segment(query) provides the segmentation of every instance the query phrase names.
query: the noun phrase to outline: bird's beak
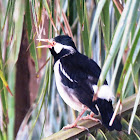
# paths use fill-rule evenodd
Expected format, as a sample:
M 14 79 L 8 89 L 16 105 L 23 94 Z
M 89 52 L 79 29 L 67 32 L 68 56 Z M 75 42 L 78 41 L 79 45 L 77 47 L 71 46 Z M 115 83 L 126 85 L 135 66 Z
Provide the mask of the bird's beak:
M 36 39 L 39 41 L 45 42 L 50 44 L 48 45 L 37 46 L 36 48 L 52 48 L 54 46 L 53 41 L 52 39 Z

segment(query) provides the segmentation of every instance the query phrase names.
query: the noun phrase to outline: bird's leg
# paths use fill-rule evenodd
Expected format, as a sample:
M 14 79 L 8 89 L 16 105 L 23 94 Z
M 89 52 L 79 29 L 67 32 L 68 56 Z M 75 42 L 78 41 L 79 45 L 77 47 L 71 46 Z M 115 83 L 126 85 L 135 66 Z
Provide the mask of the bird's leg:
M 87 109 L 87 107 L 84 107 L 84 108 L 81 113 L 80 113 L 76 119 L 73 123 L 68 125 L 64 127 L 63 126 L 63 130 L 73 128 L 75 127 L 83 130 L 87 130 L 89 129 L 82 126 L 78 126 L 77 124 L 81 117 Z
M 92 111 L 89 116 L 89 114 L 86 114 L 88 115 L 81 118 L 79 119 L 82 120 L 89 120 L 89 119 L 94 121 L 97 122 L 101 122 L 99 119 L 93 118 L 94 114 Z

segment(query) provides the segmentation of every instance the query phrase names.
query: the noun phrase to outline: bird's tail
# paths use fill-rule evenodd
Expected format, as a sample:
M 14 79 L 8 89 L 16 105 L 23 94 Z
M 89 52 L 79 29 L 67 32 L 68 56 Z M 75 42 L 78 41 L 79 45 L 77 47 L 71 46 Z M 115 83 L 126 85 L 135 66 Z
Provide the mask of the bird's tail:
M 113 123 L 112 126 L 109 126 L 109 123 L 111 119 L 114 112 L 113 109 L 112 103 L 110 100 L 109 102 L 106 100 L 98 98 L 97 101 L 97 105 L 99 109 L 102 119 L 102 122 L 105 127 L 109 130 L 111 131 L 115 129 L 115 130 L 120 131 L 122 130 L 122 126 L 119 119 L 117 117 L 115 118 Z

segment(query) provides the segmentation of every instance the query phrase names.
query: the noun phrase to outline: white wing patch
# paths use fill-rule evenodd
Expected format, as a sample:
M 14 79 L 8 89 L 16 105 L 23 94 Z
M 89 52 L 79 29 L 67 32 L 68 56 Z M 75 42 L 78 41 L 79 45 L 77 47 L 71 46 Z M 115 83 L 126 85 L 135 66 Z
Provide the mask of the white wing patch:
M 72 80 L 70 77 L 65 71 L 62 67 L 62 64 L 60 62 L 59 66 L 60 64 L 60 69 L 63 74 L 72 82 L 73 82 L 73 78 Z
M 98 98 L 104 99 L 108 101 L 110 101 L 108 100 L 114 101 L 115 97 L 111 89 L 108 85 L 102 85 L 100 88 L 99 92 L 98 90 Z M 93 85 L 93 89 L 95 94 L 97 93 L 98 87 L 97 85 Z
M 75 80 L 71 79 L 69 75 L 68 75 L 62 67 L 62 64 L 60 62 L 60 69 L 65 76 L 72 82 L 78 82 Z

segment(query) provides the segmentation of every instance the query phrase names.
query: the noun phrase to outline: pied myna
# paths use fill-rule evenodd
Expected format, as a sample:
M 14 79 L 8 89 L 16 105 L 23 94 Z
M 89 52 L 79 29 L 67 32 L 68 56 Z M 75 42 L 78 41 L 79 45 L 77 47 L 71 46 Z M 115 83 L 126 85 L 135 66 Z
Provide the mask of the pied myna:
M 65 102 L 67 104 L 72 108 L 77 111 L 82 112 L 80 114 L 73 124 L 64 127 L 64 129 L 75 127 L 81 128 L 83 127 L 77 126 L 78 119 L 79 120 L 86 110 L 89 110 L 98 115 L 100 112 L 102 120 L 102 124 L 110 131 L 114 130 L 121 131 L 122 127 L 120 120 L 116 117 L 113 122 L 112 126 L 109 126 L 109 123 L 114 112 L 113 109 L 112 102 L 114 98 L 114 96 L 109 86 L 108 85 L 106 79 L 104 83 L 100 88 L 98 92 L 96 100 L 93 101 L 93 97 L 97 92 L 98 89 L 97 84 L 101 71 L 100 67 L 98 66 L 96 62 L 84 55 L 78 52 L 73 41 L 69 36 L 65 35 L 61 35 L 51 39 L 40 39 L 40 41 L 43 41 L 49 43 L 49 45 L 40 46 L 40 47 L 49 48 L 52 55 L 53 55 L 54 59 L 54 69 L 56 84 L 59 93 L 62 98 Z M 92 114 L 85 117 L 83 118 L 89 119 L 93 119 Z

